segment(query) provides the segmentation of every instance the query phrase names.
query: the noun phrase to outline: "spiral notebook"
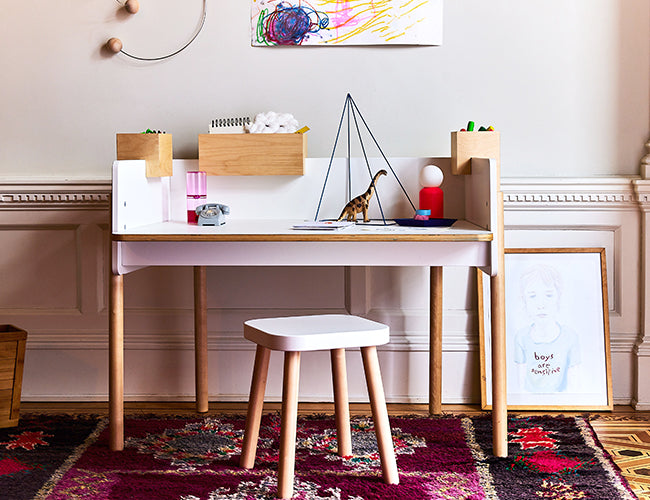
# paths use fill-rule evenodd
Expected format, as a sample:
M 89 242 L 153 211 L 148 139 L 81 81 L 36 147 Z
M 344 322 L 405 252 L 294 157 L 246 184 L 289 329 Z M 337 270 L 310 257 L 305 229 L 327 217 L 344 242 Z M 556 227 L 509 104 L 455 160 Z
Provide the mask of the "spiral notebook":
M 252 122 L 250 117 L 235 117 L 233 118 L 221 118 L 212 120 L 209 129 L 209 134 L 222 134 L 241 133 L 245 133 L 246 131 L 244 127 Z

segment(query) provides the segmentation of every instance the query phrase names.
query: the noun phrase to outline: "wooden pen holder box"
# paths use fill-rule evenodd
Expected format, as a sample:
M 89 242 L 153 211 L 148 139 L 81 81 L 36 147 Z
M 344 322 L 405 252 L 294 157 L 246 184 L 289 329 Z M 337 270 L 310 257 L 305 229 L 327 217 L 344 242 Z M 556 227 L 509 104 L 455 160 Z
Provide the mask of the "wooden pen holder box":
M 199 134 L 199 170 L 204 171 L 209 175 L 304 175 L 304 162 L 307 152 L 307 139 L 305 134 L 291 133 L 263 134 Z
M 11 325 L 0 325 L 0 428 L 16 426 L 18 424 L 21 395 L 25 349 L 27 333 Z
M 117 160 L 145 160 L 146 164 L 146 177 L 155 177 L 170 176 L 173 174 L 172 167 L 172 161 L 173 157 L 172 148 L 172 135 L 163 133 L 128 133 L 124 134 L 116 134 L 116 140 Z
M 500 164 L 500 133 L 497 131 L 459 131 L 451 133 L 451 170 L 454 175 L 462 175 L 471 174 L 471 166 L 470 161 L 472 157 L 477 158 L 491 158 L 497 160 L 497 168 Z

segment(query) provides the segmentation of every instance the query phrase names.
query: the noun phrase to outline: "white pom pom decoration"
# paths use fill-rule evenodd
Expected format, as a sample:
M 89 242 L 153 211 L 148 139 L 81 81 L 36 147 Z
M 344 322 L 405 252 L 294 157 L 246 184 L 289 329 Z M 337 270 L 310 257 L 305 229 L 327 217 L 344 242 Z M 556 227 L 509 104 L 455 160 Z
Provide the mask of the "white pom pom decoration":
M 298 122 L 290 113 L 278 113 L 270 111 L 270 112 L 257 114 L 253 123 L 246 125 L 246 130 L 250 133 L 295 133 L 298 129 Z

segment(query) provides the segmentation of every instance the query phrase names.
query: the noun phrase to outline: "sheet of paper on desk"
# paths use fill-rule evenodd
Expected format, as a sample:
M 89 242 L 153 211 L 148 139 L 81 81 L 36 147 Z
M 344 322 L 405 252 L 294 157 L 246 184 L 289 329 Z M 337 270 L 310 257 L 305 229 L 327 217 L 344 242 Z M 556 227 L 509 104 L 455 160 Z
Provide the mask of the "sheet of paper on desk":
M 372 225 L 363 226 L 359 225 L 359 232 L 375 232 L 379 231 L 384 232 L 409 233 L 409 234 L 418 233 L 439 234 L 445 232 L 449 232 L 451 228 L 449 227 L 424 227 L 410 226 L 388 225 Z
M 305 221 L 305 222 L 292 225 L 292 229 L 303 230 L 335 230 L 342 229 L 347 227 L 354 226 L 354 222 L 344 221 Z

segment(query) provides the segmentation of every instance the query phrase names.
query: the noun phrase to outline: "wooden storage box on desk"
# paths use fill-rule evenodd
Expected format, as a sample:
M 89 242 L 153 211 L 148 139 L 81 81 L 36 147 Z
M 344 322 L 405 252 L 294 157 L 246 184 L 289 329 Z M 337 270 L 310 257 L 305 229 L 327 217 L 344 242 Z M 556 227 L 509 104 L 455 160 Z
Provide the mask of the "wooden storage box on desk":
M 500 160 L 500 133 L 496 131 L 459 131 L 451 133 L 451 167 L 453 175 L 467 175 L 471 173 L 471 158 L 491 158 L 497 160 L 497 172 L 499 172 Z
M 18 425 L 25 351 L 27 333 L 11 325 L 0 325 L 0 428 L 9 427 Z
M 116 156 L 117 160 L 145 160 L 146 164 L 146 177 L 152 177 L 173 176 L 172 160 L 173 158 L 172 145 L 172 135 L 163 133 L 127 133 L 127 134 L 116 134 Z
M 304 175 L 304 160 L 307 150 L 307 142 L 306 135 L 298 133 L 254 134 L 199 134 L 199 170 L 206 171 L 208 175 Z

